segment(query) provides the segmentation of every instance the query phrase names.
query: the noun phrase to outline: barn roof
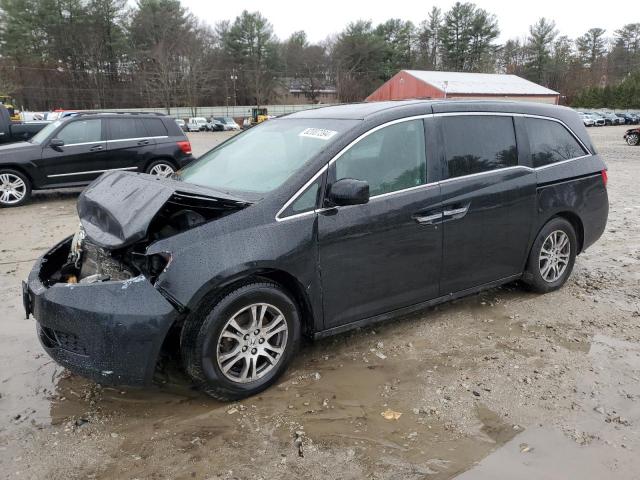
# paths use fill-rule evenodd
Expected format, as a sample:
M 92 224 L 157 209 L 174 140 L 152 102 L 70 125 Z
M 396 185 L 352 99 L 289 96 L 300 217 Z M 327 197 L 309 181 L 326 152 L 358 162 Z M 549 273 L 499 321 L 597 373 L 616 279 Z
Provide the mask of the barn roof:
M 507 95 L 559 95 L 559 93 L 522 78 L 515 75 L 434 71 L 403 70 L 407 73 L 421 81 L 431 85 L 448 94 L 484 94 Z

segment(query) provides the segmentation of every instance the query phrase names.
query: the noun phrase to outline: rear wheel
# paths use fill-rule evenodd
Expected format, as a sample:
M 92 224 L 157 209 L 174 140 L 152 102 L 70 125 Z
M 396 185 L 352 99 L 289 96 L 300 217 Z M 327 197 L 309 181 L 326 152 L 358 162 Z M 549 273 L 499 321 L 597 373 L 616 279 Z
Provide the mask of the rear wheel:
M 640 144 L 640 134 L 638 133 L 632 133 L 628 135 L 627 134 L 626 140 L 629 146 L 636 146 Z
M 28 178 L 20 172 L 9 169 L 0 169 L 0 207 L 12 207 L 19 206 L 28 201 L 31 195 L 31 184 Z
M 151 163 L 147 168 L 146 173 L 157 176 L 164 177 L 168 177 L 174 173 L 175 169 L 174 165 L 170 162 L 166 160 L 159 160 Z
M 188 374 L 208 395 L 221 400 L 234 400 L 256 394 L 272 385 L 286 369 L 297 349 L 300 341 L 300 320 L 298 307 L 289 295 L 277 284 L 265 281 L 244 285 L 203 307 L 187 320 L 181 336 L 181 350 L 184 364 Z
M 571 273 L 577 252 L 577 240 L 575 231 L 571 223 L 563 218 L 557 217 L 550 220 L 540 231 L 534 243 L 530 253 L 524 279 L 531 289 L 541 293 L 545 293 L 556 290 L 563 286 Z

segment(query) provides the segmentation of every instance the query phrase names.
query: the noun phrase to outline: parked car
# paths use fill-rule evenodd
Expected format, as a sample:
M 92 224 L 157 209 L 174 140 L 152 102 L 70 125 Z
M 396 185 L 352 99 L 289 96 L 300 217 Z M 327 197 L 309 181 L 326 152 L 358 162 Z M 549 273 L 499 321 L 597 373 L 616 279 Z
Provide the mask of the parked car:
M 585 127 L 590 127 L 595 126 L 595 119 L 590 115 L 583 113 L 579 113 Z
M 611 126 L 619 125 L 624 123 L 624 120 L 620 118 L 613 113 L 609 112 L 606 112 L 602 114 L 605 120 L 605 124 L 608 125 L 613 125 Z
M 178 348 L 186 371 L 209 395 L 225 400 L 247 397 L 273 385 L 294 357 L 302 336 L 321 337 L 389 319 L 519 279 L 539 293 L 554 291 L 566 283 L 577 255 L 594 243 L 605 230 L 608 212 L 606 164 L 596 152 L 579 116 L 568 108 L 512 102 L 404 101 L 334 106 L 300 112 L 262 123 L 211 150 L 171 179 L 121 172 L 106 173 L 78 197 L 80 229 L 37 260 L 24 286 L 24 306 L 36 319 L 40 341 L 48 355 L 71 370 L 105 384 L 143 384 L 151 381 L 161 348 Z
M 175 119 L 176 122 L 182 131 L 187 131 L 187 129 L 186 122 L 182 119 Z
M 585 112 L 585 114 L 590 116 L 594 120 L 595 124 L 595 126 L 604 126 L 606 125 L 606 121 L 604 117 L 600 114 L 595 112 Z
M 0 144 L 27 140 L 32 137 L 46 126 L 49 123 L 44 121 L 24 122 L 12 122 L 9 110 L 2 105 L 0 105 Z
M 629 113 L 620 113 L 616 115 L 623 120 L 624 124 L 630 125 L 637 124 L 639 119 L 635 116 Z
M 194 132 L 203 131 L 207 130 L 207 119 L 203 117 L 191 117 L 187 123 L 187 127 L 189 132 Z
M 241 127 L 237 124 L 233 118 L 229 117 L 215 117 L 215 119 L 224 125 L 224 129 L 227 130 L 241 130 Z
M 51 112 L 47 115 L 47 120 L 51 121 L 58 120 L 72 116 L 78 115 L 79 111 L 75 110 L 68 110 L 58 109 Z
M 225 125 L 221 122 L 214 118 L 208 120 L 206 128 L 207 131 L 224 131 L 225 129 Z
M 144 172 L 159 176 L 168 176 L 178 169 L 185 166 L 193 159 L 189 142 L 174 120 L 163 115 L 138 113 L 82 113 L 48 124 L 27 142 L 20 142 L 0 147 L 0 207 L 9 207 L 21 205 L 28 201 L 33 190 L 86 185 L 105 172 L 116 171 Z
M 640 128 L 633 128 L 635 129 L 630 129 L 626 131 L 623 137 L 626 141 L 628 145 L 632 146 L 636 146 L 640 145 Z

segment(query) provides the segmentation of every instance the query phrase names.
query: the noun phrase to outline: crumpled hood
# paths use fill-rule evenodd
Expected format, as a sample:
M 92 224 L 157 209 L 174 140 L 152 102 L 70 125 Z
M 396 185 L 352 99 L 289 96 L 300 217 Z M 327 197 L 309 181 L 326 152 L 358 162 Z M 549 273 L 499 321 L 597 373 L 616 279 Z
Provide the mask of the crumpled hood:
M 236 197 L 192 184 L 151 175 L 120 171 L 107 172 L 89 185 L 79 196 L 77 209 L 86 237 L 91 243 L 110 250 L 126 247 L 145 238 L 150 224 L 161 209 L 172 197 L 179 196 L 212 202 L 214 207 L 225 208 L 243 208 L 251 203 Z

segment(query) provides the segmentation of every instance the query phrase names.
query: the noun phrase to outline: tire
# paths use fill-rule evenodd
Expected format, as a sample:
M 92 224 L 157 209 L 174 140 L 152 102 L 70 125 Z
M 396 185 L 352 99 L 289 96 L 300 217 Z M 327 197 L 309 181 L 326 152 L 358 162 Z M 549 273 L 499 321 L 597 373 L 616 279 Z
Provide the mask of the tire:
M 627 144 L 631 146 L 636 146 L 640 144 L 640 134 L 638 133 L 632 133 L 628 135 L 627 134 L 626 140 Z
M 575 231 L 570 222 L 563 218 L 555 217 L 546 223 L 538 234 L 531 249 L 527 263 L 527 267 L 523 280 L 534 292 L 547 293 L 556 290 L 562 287 L 572 272 L 577 252 L 577 239 Z M 568 244 L 568 251 L 564 248 L 557 248 L 564 243 L 565 237 Z M 550 254 L 543 253 L 543 245 Z M 552 263 L 551 267 L 547 269 L 548 263 Z M 546 262 L 543 257 L 550 257 Z M 557 240 L 554 248 L 554 237 Z M 555 272 L 553 266 L 555 262 Z M 554 262 L 555 258 L 559 261 Z
M 240 399 L 259 393 L 275 383 L 284 372 L 299 347 L 300 341 L 300 313 L 297 305 L 290 295 L 277 284 L 267 281 L 248 283 L 204 304 L 186 321 L 181 334 L 180 346 L 183 363 L 186 371 L 200 389 L 217 400 L 228 401 Z M 254 311 L 258 319 L 264 307 L 264 325 L 251 324 Z M 282 347 L 282 351 L 278 356 L 272 348 Z M 271 336 L 259 343 L 266 333 Z M 267 354 L 272 357 L 270 362 L 266 359 Z M 232 325 L 233 320 L 240 330 Z M 284 319 L 277 320 L 280 314 Z
M 152 175 L 164 177 L 167 177 L 174 173 L 175 173 L 176 169 L 175 165 L 171 161 L 167 160 L 157 160 L 149 164 L 146 170 L 146 173 Z
M 0 169 L 0 207 L 16 207 L 24 204 L 31 198 L 32 187 L 31 183 L 27 176 L 18 171 L 10 169 Z

